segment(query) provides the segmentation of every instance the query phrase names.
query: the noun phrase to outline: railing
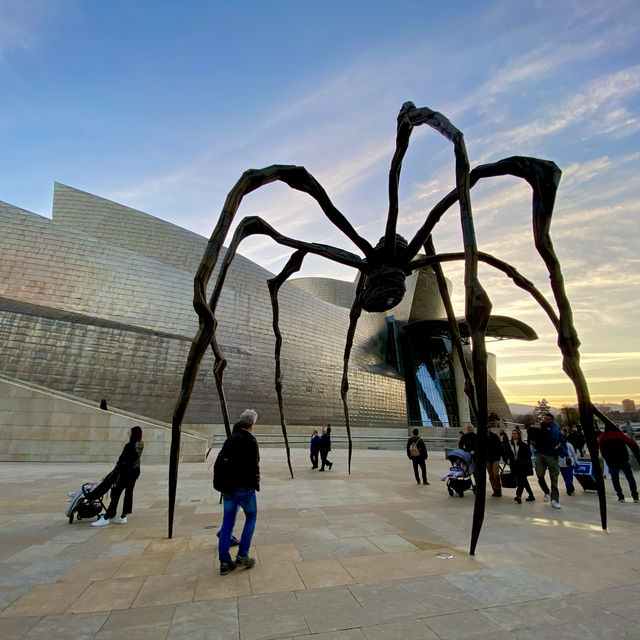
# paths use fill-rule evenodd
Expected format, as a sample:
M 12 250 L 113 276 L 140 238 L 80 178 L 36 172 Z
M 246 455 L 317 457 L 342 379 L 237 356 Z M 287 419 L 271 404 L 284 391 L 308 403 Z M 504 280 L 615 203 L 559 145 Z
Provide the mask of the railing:
M 403 449 L 406 445 L 408 436 L 362 435 L 352 435 L 352 441 L 355 448 L 378 449 Z M 422 439 L 426 442 L 428 450 L 441 450 L 454 448 L 458 441 L 457 436 L 423 436 Z M 284 436 L 280 433 L 274 434 L 255 434 L 259 445 L 268 447 L 279 445 L 284 445 Z M 288 440 L 291 447 L 300 448 L 308 448 L 310 439 L 308 434 L 295 434 L 288 434 Z M 339 448 L 347 448 L 348 439 L 346 434 L 331 434 L 332 447 Z M 213 436 L 211 448 L 220 447 L 226 438 L 224 434 Z

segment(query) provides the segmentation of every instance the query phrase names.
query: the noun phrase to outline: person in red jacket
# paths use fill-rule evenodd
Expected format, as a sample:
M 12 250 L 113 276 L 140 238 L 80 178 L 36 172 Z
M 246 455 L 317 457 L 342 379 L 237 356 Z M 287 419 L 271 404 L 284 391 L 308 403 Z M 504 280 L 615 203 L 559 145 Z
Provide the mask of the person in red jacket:
M 624 503 L 625 499 L 619 479 L 619 471 L 623 472 L 627 480 L 634 502 L 640 503 L 637 486 L 629 460 L 628 448 L 630 448 L 636 458 L 640 463 L 640 448 L 635 441 L 624 434 L 617 426 L 606 424 L 603 432 L 599 437 L 598 441 L 601 453 L 609 468 L 612 484 L 620 502 Z

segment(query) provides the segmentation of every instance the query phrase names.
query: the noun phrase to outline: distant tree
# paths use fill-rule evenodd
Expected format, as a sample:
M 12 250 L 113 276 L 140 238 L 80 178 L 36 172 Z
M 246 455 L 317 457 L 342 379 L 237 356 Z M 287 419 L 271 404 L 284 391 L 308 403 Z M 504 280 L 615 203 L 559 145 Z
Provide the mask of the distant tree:
M 537 421 L 541 421 L 546 413 L 550 412 L 550 407 L 548 401 L 544 398 L 540 399 L 542 400 L 537 401 L 536 412 Z
M 574 407 L 565 404 L 562 408 L 563 418 L 563 422 L 568 426 L 572 426 L 580 424 L 580 419 L 578 410 Z
M 537 418 L 536 413 L 532 412 L 523 414 L 518 414 L 513 416 L 514 422 L 526 425 L 532 425 L 537 422 Z

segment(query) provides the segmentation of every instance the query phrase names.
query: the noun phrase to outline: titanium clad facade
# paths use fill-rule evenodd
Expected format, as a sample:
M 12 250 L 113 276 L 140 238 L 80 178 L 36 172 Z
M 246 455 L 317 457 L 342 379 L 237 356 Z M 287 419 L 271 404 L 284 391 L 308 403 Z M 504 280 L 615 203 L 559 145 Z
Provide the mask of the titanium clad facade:
M 60 184 L 55 185 L 52 220 L 0 202 L 0 373 L 95 401 L 106 399 L 109 405 L 163 421 L 170 421 L 191 343 L 199 325 L 192 305 L 193 279 L 208 239 L 147 214 Z M 344 424 L 340 391 L 344 348 L 355 284 L 323 278 L 301 278 L 285 284 L 279 292 L 284 402 L 287 422 L 293 425 Z M 405 325 L 445 316 L 433 272 L 427 268 L 408 277 L 405 300 L 386 314 L 362 314 L 355 337 L 349 371 L 349 404 L 353 427 L 404 426 L 425 416 L 423 424 L 431 424 L 428 411 L 415 411 L 417 387 L 428 388 L 418 378 L 420 361 L 403 370 L 400 343 L 406 341 Z M 266 281 L 274 275 L 238 254 L 229 271 L 219 302 L 217 340 L 227 361 L 224 384 L 231 417 L 248 407 L 255 407 L 263 424 L 280 424 L 274 381 L 274 343 L 271 306 Z M 222 418 L 212 370 L 214 358 L 210 351 L 201 364 L 185 423 L 222 423 Z M 438 422 L 447 412 L 450 426 L 457 425 L 456 397 L 440 378 L 427 393 L 443 396 L 420 400 L 422 406 L 444 402 L 437 410 Z M 490 407 L 504 417 L 509 417 L 507 405 L 494 382 L 490 381 Z M 213 289 L 217 268 L 209 284 Z
M 108 404 L 164 421 L 170 420 L 191 341 L 199 325 L 192 307 L 193 277 L 207 240 L 135 210 L 57 184 L 53 221 L 6 204 L 0 204 L 0 223 L 3 229 L 0 265 L 0 370 L 3 374 L 98 401 L 105 397 Z M 280 293 L 280 322 L 283 338 L 282 361 L 286 416 L 291 425 L 344 421 L 340 391 L 344 343 L 349 321 L 349 310 L 317 299 L 297 288 L 285 284 Z M 259 409 L 262 423 L 279 423 L 274 381 L 272 314 L 266 281 L 272 274 L 238 255 L 230 271 L 220 300 L 218 341 L 229 364 L 225 373 L 225 390 L 232 417 L 250 405 Z M 364 315 L 357 331 L 350 374 L 350 404 L 355 425 L 406 425 L 404 383 L 397 372 L 383 362 L 383 316 Z M 222 422 L 212 372 L 213 356 L 206 354 L 185 421 L 192 423 Z

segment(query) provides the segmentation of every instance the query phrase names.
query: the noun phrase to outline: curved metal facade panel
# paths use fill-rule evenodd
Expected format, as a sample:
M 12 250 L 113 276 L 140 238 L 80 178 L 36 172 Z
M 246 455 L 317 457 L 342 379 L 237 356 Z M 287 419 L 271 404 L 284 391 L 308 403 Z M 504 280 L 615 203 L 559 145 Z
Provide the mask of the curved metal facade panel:
M 142 213 L 69 188 L 57 188 L 54 221 L 1 203 L 0 220 L 4 233 L 0 241 L 0 372 L 97 401 L 105 397 L 111 405 L 162 420 L 170 419 L 192 337 L 197 329 L 197 318 L 191 304 L 193 275 L 207 240 Z M 349 321 L 349 310 L 317 299 L 292 286 L 284 285 L 280 294 L 280 323 L 283 336 L 282 366 L 287 419 L 290 424 L 342 423 L 343 417 L 340 389 L 344 343 Z M 274 384 L 272 316 L 266 281 L 272 274 L 238 255 L 230 272 L 221 297 L 218 339 L 228 364 L 224 382 L 232 416 L 251 405 L 259 409 L 262 423 L 279 423 Z M 406 425 L 405 382 L 384 361 L 384 316 L 364 314 L 358 326 L 350 370 L 350 407 L 355 426 Z M 203 363 L 186 419 L 190 423 L 221 421 L 211 368 L 213 359 L 209 354 Z
M 0 201 L 0 373 L 96 401 L 105 398 L 110 405 L 161 420 L 170 421 L 191 342 L 199 326 L 192 305 L 193 279 L 208 239 L 123 205 L 56 183 L 52 221 Z M 287 423 L 294 425 L 343 424 L 344 418 L 340 393 L 344 347 L 355 284 L 323 278 L 303 278 L 283 286 L 279 293 L 283 383 Z M 407 387 L 412 408 L 419 399 L 419 378 L 405 381 L 394 334 L 389 334 L 387 315 L 399 325 L 443 318 L 445 314 L 433 270 L 425 268 L 407 277 L 404 301 L 386 314 L 361 314 L 351 356 L 349 404 L 354 427 L 407 426 Z M 280 424 L 274 384 L 274 340 L 267 280 L 274 275 L 238 254 L 229 271 L 218 306 L 218 342 L 228 363 L 225 375 L 225 392 L 232 417 L 251 405 L 259 411 L 262 424 Z M 185 423 L 220 423 L 222 419 L 212 371 L 213 357 L 209 352 L 202 362 Z M 432 376 L 430 386 L 423 389 L 429 407 L 441 397 L 455 422 L 456 387 Z M 490 380 L 490 406 L 503 416 L 508 409 L 497 385 Z M 433 412 L 433 421 L 445 423 L 443 407 Z M 433 354 L 424 354 L 419 361 L 431 363 Z M 216 268 L 209 284 L 211 292 L 218 272 Z M 425 343 L 422 334 L 415 339 L 415 345 Z

